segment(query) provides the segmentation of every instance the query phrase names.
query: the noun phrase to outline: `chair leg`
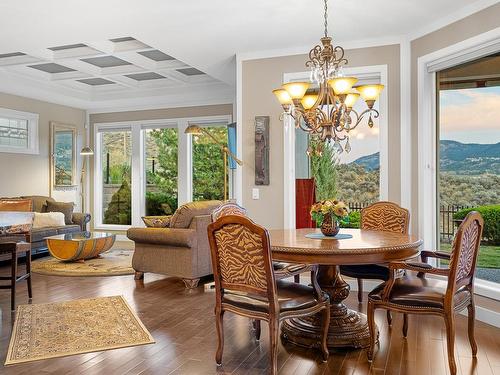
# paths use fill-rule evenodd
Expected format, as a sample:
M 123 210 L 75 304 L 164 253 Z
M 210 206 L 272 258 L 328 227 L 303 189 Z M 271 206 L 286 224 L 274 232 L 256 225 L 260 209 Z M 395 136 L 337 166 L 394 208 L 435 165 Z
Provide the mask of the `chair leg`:
M 376 340 L 376 328 L 374 316 L 375 308 L 374 303 L 369 300 L 368 302 L 367 315 L 370 337 L 369 347 L 367 351 L 367 357 L 370 362 L 373 360 L 374 349 Z
M 254 334 L 257 341 L 261 340 L 260 339 L 261 333 L 261 321 L 257 319 L 254 319 L 252 322 L 253 327 L 254 331 Z
M 475 305 L 473 300 L 471 300 L 471 302 L 468 306 L 468 336 L 473 356 L 476 357 L 477 353 L 477 346 L 474 335 L 475 325 Z
M 17 271 L 17 262 L 18 256 L 16 251 L 13 251 L 12 255 L 11 266 L 11 310 L 14 311 L 15 309 L 16 287 Z
M 323 357 L 323 361 L 325 362 L 328 360 L 329 354 L 327 343 L 328 337 L 329 328 L 330 320 L 330 310 L 329 306 L 325 306 L 327 307 L 323 310 L 322 317 L 322 336 L 321 349 Z
M 278 350 L 279 330 L 279 320 L 271 317 L 269 324 L 270 346 L 270 354 L 271 374 L 274 375 L 278 374 L 277 357 Z
M 406 339 L 408 331 L 408 314 L 404 313 L 403 316 L 403 327 L 402 329 L 403 335 Z
M 453 312 L 446 313 L 444 317 L 446 327 L 447 345 L 448 360 L 449 364 L 450 370 L 451 375 L 455 375 L 457 370 L 455 361 L 454 352 L 455 330 L 455 326 Z
M 31 250 L 27 252 L 26 253 L 26 272 L 28 275 L 27 279 L 28 295 L 29 299 L 32 299 L 32 289 L 31 270 Z
M 358 290 L 357 295 L 359 304 L 360 303 L 362 303 L 363 299 L 363 279 L 358 278 L 357 281 L 358 286 Z
M 134 279 L 137 280 L 143 280 L 144 278 L 144 272 L 136 271 L 135 270 Z
M 296 283 L 300 283 L 300 274 L 296 274 L 298 275 L 294 275 L 294 282 Z
M 215 318 L 216 322 L 216 327 L 218 338 L 218 344 L 216 354 L 216 363 L 219 367 L 222 363 L 222 359 L 224 343 L 223 323 L 223 319 L 224 311 L 221 310 L 216 308 Z
M 386 314 L 388 325 L 391 326 L 392 324 L 392 314 L 390 310 L 387 310 Z

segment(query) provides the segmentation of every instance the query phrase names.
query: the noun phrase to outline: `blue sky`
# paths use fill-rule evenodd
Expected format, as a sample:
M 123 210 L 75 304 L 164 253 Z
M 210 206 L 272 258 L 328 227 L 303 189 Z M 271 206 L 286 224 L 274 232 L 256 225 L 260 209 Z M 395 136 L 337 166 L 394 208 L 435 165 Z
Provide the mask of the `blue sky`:
M 483 143 L 483 144 L 500 142 L 500 87 L 489 87 L 487 88 L 452 90 L 444 90 L 440 92 L 440 138 L 459 141 L 465 143 Z

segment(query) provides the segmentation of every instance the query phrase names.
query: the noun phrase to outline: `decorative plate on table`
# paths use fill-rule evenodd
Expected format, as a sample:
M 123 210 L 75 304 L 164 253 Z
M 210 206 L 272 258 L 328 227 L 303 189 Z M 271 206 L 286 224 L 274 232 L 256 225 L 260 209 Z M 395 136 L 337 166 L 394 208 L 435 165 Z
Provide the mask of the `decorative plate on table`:
M 339 233 L 337 235 L 333 236 L 326 236 L 321 233 L 308 233 L 310 234 L 306 234 L 305 237 L 313 239 L 333 239 L 338 240 L 345 239 L 349 239 L 353 237 L 351 234 Z

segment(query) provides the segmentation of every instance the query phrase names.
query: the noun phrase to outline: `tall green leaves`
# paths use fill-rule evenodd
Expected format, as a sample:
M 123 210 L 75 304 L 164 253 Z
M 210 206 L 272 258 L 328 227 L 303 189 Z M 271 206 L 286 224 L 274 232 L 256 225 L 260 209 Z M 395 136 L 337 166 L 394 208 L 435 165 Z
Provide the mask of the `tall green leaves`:
M 315 180 L 316 190 L 316 200 L 336 199 L 337 191 L 337 171 L 336 167 L 337 161 L 335 152 L 331 146 L 327 143 L 321 144 L 323 142 L 312 140 L 310 144 L 313 151 L 311 155 L 311 168 L 312 176 Z M 322 152 L 313 152 L 322 148 Z

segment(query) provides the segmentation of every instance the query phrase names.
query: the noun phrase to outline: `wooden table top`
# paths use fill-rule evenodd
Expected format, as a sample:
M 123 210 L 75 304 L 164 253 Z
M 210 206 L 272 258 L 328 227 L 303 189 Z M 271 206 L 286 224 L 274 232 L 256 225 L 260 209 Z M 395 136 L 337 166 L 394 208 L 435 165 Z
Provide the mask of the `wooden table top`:
M 309 264 L 324 264 L 329 265 L 386 263 L 390 261 L 407 259 L 418 255 L 422 241 L 415 236 L 384 231 L 352 229 L 341 229 L 340 233 L 353 236 L 351 238 L 339 239 L 332 238 L 318 239 L 307 238 L 305 234 L 320 233 L 320 229 L 311 229 L 276 230 L 269 230 L 274 260 L 292 262 L 297 262 Z

